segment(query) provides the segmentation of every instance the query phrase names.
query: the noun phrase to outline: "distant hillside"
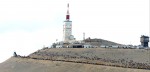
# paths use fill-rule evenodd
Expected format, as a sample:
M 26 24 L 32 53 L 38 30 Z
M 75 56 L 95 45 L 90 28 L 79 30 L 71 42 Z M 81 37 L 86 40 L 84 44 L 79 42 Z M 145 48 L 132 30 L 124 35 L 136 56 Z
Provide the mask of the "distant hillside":
M 114 42 L 102 39 L 95 39 L 97 38 L 93 39 L 88 38 L 88 39 L 83 40 L 85 41 L 85 42 L 95 46 L 101 47 L 99 46 L 103 45 L 107 46 L 118 45 L 123 45 L 115 42 Z
M 58 61 L 71 62 L 78 63 L 91 64 L 100 65 L 111 66 L 120 67 L 129 68 L 146 69 L 150 69 L 150 63 L 149 65 L 150 61 L 149 58 L 150 50 L 138 49 L 117 49 L 101 48 L 52 48 L 50 49 L 49 48 L 45 49 L 39 50 L 29 55 L 29 58 L 37 59 L 42 60 L 51 60 Z
M 19 58 L 13 57 L 4 62 L 0 64 L 0 72 L 149 72 L 149 70 L 132 69 L 128 68 L 113 67 L 107 66 L 95 65 L 87 64 L 75 63 L 65 62 L 57 61 L 41 60 L 31 59 L 23 58 Z

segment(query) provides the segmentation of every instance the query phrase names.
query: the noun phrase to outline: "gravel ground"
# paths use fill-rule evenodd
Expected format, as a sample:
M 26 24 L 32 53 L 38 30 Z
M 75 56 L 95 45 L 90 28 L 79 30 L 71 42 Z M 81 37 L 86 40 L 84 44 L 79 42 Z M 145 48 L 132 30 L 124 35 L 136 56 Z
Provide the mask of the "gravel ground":
M 80 63 L 73 63 L 69 62 L 55 61 L 43 60 L 39 60 L 24 58 L 17 58 L 13 57 L 4 62 L 0 64 L 0 72 L 150 72 L 149 70 L 137 69 L 124 68 L 118 67 L 103 66 L 99 65 L 84 64 Z
M 91 58 L 96 58 L 109 59 L 118 61 L 119 60 L 132 61 L 140 63 L 145 63 L 149 64 L 150 62 L 150 50 L 138 49 L 113 49 L 97 48 L 79 48 L 81 49 L 77 48 L 62 48 L 56 49 L 52 48 L 54 49 L 45 49 L 39 50 L 36 52 L 29 55 L 29 56 L 33 57 L 35 55 L 42 56 L 57 55 L 69 56 L 76 57 L 83 57 L 81 56 Z
M 28 57 L 33 59 L 44 60 L 48 60 L 61 61 L 70 62 L 79 63 L 90 64 L 101 65 L 110 66 L 121 67 L 128 68 L 145 69 L 149 69 L 150 71 L 150 50 L 140 49 L 123 49 L 101 48 L 54 48 L 50 49 L 46 48 L 37 51 L 29 55 Z

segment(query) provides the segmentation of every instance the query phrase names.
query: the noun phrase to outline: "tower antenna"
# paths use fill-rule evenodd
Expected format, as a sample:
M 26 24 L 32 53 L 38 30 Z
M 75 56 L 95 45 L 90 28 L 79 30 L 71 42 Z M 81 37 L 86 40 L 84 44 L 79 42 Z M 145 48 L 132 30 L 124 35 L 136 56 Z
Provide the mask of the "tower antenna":
M 83 33 L 83 40 L 85 40 L 85 33 Z
M 67 10 L 67 15 L 69 15 L 69 2 L 67 5 L 68 9 Z
M 74 39 L 74 36 L 72 34 L 72 21 L 70 20 L 69 7 L 69 2 L 67 5 L 67 9 L 66 20 L 64 21 L 63 30 L 63 39 L 65 43 L 66 43 Z
M 67 11 L 66 20 L 69 20 L 70 19 L 69 10 L 69 2 L 67 5 L 68 10 L 67 8 Z

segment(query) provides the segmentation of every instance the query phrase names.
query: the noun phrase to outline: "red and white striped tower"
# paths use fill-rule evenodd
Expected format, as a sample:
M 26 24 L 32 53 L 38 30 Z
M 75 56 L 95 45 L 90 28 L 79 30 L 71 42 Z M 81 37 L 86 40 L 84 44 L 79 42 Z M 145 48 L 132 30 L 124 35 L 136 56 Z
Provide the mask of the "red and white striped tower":
M 68 10 L 67 8 L 66 20 L 64 21 L 63 30 L 63 41 L 67 43 L 68 42 L 71 40 L 72 40 L 72 21 L 70 21 L 70 17 L 69 8 L 69 2 L 67 6 Z
M 67 11 L 66 20 L 69 20 L 70 19 L 69 10 L 69 2 L 67 6 L 68 7 Z

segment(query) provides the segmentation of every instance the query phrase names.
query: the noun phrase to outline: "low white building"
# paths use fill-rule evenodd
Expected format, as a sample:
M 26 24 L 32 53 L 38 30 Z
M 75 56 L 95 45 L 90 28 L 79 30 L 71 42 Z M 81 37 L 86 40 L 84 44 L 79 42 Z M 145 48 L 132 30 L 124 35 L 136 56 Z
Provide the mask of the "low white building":
M 56 45 L 56 48 L 63 48 L 63 45 Z
M 84 43 L 83 48 L 92 48 L 93 46 L 89 44 L 85 44 Z
M 105 45 L 101 45 L 100 48 L 105 48 L 106 46 Z
M 117 45 L 112 45 L 112 48 L 119 48 L 119 46 Z

